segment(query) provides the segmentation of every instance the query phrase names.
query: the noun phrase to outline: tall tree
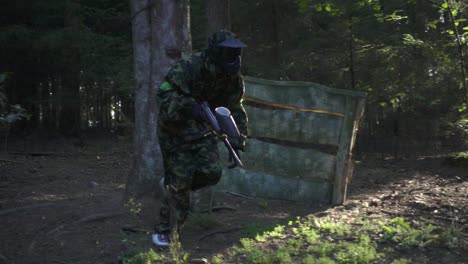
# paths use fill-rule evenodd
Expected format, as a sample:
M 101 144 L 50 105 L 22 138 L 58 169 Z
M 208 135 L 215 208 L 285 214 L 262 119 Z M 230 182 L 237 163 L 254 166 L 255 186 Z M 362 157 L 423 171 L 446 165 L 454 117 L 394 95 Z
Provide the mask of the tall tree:
M 457 3 L 460 7 L 458 9 L 454 9 L 452 1 L 448 0 L 444 0 L 446 1 L 442 4 L 442 7 L 447 9 L 449 16 L 453 26 L 453 33 L 455 37 L 457 44 L 458 49 L 459 61 L 463 90 L 465 94 L 465 102 L 468 107 L 468 79 L 466 73 L 465 59 L 464 50 L 466 45 L 464 43 L 458 29 L 458 26 L 461 20 L 456 20 L 454 14 L 457 14 L 459 9 L 463 11 L 463 2 Z
M 188 0 L 162 0 L 158 1 L 148 0 L 131 0 L 132 27 L 133 39 L 135 87 L 135 117 L 134 150 L 133 164 L 127 182 L 127 197 L 135 197 L 143 202 L 152 201 L 154 197 L 158 195 L 159 190 L 157 186 L 158 181 L 163 175 L 163 170 L 157 135 L 157 119 L 158 107 L 156 101 L 156 90 L 172 64 L 179 60 L 183 54 L 191 51 L 191 44 L 189 18 L 190 5 Z
M 230 0 L 205 0 L 205 5 L 207 21 L 208 21 L 207 26 L 207 36 L 214 32 L 218 31 L 222 29 L 231 29 L 230 12 Z

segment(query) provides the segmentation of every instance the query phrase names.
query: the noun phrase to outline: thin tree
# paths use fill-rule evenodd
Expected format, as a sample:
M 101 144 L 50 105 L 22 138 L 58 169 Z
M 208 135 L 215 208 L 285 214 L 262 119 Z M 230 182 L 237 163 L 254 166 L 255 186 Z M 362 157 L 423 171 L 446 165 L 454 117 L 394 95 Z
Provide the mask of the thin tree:
M 453 14 L 453 9 L 452 2 L 449 0 L 445 0 L 445 5 L 446 3 L 448 13 L 453 26 L 458 49 L 459 61 L 460 71 L 462 80 L 462 84 L 464 91 L 465 102 L 468 106 L 468 80 L 465 68 L 466 68 L 465 63 L 465 57 L 463 44 L 457 26 L 456 21 Z
M 218 31 L 222 29 L 231 29 L 230 12 L 230 0 L 205 0 L 205 12 L 207 20 L 207 34 L 208 36 L 214 32 Z
M 169 68 L 181 57 L 183 53 L 191 51 L 191 44 L 189 18 L 189 0 L 161 0 L 157 1 L 149 0 L 130 0 L 131 10 L 134 59 L 135 93 L 135 121 L 134 144 L 133 163 L 128 177 L 126 189 L 127 199 L 134 197 L 143 202 L 152 201 L 159 193 L 157 183 L 163 175 L 162 161 L 157 134 L 157 119 L 158 107 L 156 101 L 156 91 Z

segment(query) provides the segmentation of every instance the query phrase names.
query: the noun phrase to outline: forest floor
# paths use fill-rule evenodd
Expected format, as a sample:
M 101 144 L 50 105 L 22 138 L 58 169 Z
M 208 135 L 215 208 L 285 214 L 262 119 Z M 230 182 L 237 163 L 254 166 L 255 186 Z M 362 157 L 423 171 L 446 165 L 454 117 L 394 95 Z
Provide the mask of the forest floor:
M 152 227 L 141 225 L 132 213 L 111 212 L 107 209 L 118 207 L 122 197 L 131 159 L 129 147 L 121 144 L 110 144 L 89 143 L 85 146 L 75 146 L 67 141 L 57 141 L 43 146 L 20 148 L 16 152 L 26 151 L 30 154 L 13 153 L 0 155 L 0 263 L 121 263 L 132 251 L 153 248 L 150 237 L 146 232 Z M 215 193 L 218 204 L 232 209 L 216 211 L 210 214 L 198 213 L 190 217 L 181 235 L 180 240 L 184 250 L 190 254 L 190 258 L 206 258 L 210 260 L 215 256 L 222 256 L 243 237 L 252 237 L 266 230 L 271 230 L 277 225 L 284 225 L 298 217 L 312 216 L 331 219 L 347 217 L 386 220 L 401 216 L 409 223 L 423 219 L 427 222 L 457 230 L 461 234 L 462 242 L 466 246 L 468 215 L 468 169 L 446 165 L 442 156 L 423 156 L 397 159 L 379 154 L 369 154 L 356 157 L 355 171 L 349 189 L 347 202 L 343 206 L 330 207 L 326 205 L 266 199 L 257 197 L 242 197 L 227 193 Z M 420 247 L 406 250 L 403 257 L 414 259 L 410 263 L 468 263 L 468 252 L 457 247 L 449 249 L 443 246 L 426 250 Z

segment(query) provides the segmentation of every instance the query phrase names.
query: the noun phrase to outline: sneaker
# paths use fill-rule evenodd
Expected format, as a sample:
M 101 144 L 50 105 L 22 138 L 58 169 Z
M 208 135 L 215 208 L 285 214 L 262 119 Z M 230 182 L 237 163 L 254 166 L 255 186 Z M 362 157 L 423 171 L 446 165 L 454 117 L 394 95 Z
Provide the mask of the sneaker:
M 158 246 L 162 246 L 165 247 L 169 245 L 169 234 L 167 233 L 153 233 L 152 236 L 152 240 L 154 244 Z

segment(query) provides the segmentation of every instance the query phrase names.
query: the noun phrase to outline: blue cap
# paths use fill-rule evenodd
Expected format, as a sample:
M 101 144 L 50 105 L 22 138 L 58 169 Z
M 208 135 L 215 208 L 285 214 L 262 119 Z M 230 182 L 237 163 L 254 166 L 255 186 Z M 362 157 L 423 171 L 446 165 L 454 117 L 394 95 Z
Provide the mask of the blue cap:
M 216 47 L 240 48 L 244 48 L 248 46 L 242 42 L 238 39 L 237 38 L 235 34 L 227 30 L 221 30 L 219 31 L 214 33 L 210 36 L 208 40 L 209 46 Z
M 232 38 L 230 39 L 227 39 L 222 42 L 217 44 L 217 46 L 221 47 L 238 48 L 244 48 L 248 46 L 239 40 L 240 39 Z

